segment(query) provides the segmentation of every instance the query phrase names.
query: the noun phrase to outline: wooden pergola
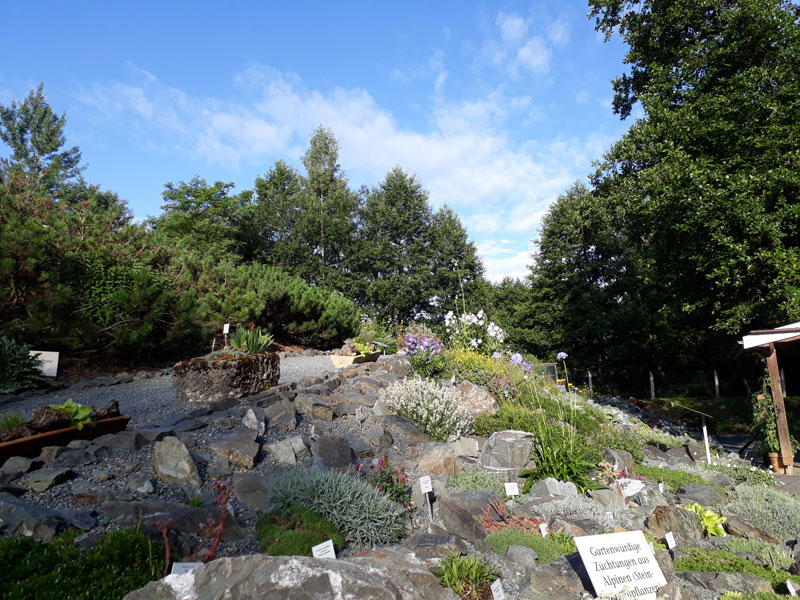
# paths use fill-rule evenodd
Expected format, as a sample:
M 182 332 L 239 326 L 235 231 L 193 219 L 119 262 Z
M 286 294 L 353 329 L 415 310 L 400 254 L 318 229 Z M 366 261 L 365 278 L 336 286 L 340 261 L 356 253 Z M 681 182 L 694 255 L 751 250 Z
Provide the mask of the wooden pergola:
M 800 340 L 800 321 L 773 329 L 761 330 L 755 330 L 744 336 L 741 342 L 744 350 L 757 351 L 766 357 L 773 403 L 775 410 L 781 458 L 789 473 L 793 470 L 794 454 L 791 444 L 786 413 L 782 383 L 778 365 L 777 353 L 775 344 Z

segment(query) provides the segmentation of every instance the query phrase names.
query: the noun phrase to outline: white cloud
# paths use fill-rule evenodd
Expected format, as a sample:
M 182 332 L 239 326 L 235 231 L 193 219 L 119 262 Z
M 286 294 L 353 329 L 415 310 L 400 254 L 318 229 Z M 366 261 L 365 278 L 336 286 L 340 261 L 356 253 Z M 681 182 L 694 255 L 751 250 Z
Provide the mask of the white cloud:
M 511 256 L 499 258 L 489 257 L 482 257 L 488 279 L 496 283 L 507 277 L 524 280 L 529 274 L 529 266 L 533 262 L 529 251 L 521 251 Z
M 396 68 L 392 70 L 390 75 L 390 79 L 394 81 L 399 83 L 406 84 L 410 83 L 411 79 L 409 75 L 402 70 Z
M 585 90 L 581 90 L 576 94 L 575 98 L 575 102 L 579 104 L 586 104 L 590 100 L 590 96 L 589 92 Z
M 517 51 L 517 64 L 530 70 L 536 73 L 545 73 L 549 71 L 550 63 L 550 59 L 552 54 L 542 38 L 538 36 L 534 36 L 523 46 Z
M 547 32 L 548 39 L 555 45 L 562 46 L 567 44 L 570 39 L 570 33 L 569 26 L 565 21 L 558 19 L 549 25 Z
M 498 15 L 496 20 L 496 24 L 500 30 L 502 41 L 507 44 L 513 44 L 522 40 L 527 33 L 528 27 L 524 20 L 518 15 L 514 13 L 508 14 L 501 11 Z

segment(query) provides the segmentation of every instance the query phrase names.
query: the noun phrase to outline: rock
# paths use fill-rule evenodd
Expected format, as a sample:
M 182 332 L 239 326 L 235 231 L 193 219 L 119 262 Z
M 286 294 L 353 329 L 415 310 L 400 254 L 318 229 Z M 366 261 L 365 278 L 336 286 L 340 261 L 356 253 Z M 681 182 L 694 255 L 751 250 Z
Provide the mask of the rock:
M 706 590 L 717 593 L 725 591 L 734 591 L 746 594 L 761 592 L 773 592 L 772 587 L 769 580 L 758 576 L 741 573 L 692 572 L 684 572 L 677 574 L 681 579 Z
M 656 446 L 647 444 L 643 449 L 643 453 L 648 459 L 652 460 L 665 462 L 669 461 L 669 455 Z
M 288 470 L 285 466 L 277 465 L 263 475 L 251 473 L 233 473 L 232 484 L 234 488 L 236 497 L 245 504 L 251 507 L 262 511 L 268 509 L 268 492 L 275 480 L 276 480 Z
M 388 416 L 394 414 L 392 410 L 388 408 L 384 400 L 378 398 L 374 403 L 372 409 L 374 416 Z
M 455 388 L 460 397 L 460 404 L 467 409 L 473 418 L 486 414 L 492 415 L 496 413 L 499 408 L 498 403 L 486 388 L 476 385 L 469 381 L 463 381 Z
M 173 483 L 181 486 L 188 485 L 201 488 L 202 482 L 195 463 L 185 445 L 176 438 L 170 436 L 154 444 L 153 458 L 155 470 L 160 479 L 169 483 Z
M 381 416 L 376 413 L 373 416 L 368 418 L 367 422 L 382 426 L 390 430 L 395 439 L 400 438 L 410 442 L 423 443 L 431 440 L 426 434 L 422 433 L 419 429 L 411 420 L 401 416 L 392 414 Z
M 118 401 L 115 399 L 111 399 L 105 406 L 98 408 L 92 407 L 91 414 L 91 420 L 98 420 L 120 416 L 120 410 Z M 128 381 L 132 380 L 128 374 Z
M 260 417 L 253 408 L 248 408 L 243 418 L 242 423 L 245 427 L 256 431 L 258 435 L 263 435 L 266 429 L 265 420 L 263 413 L 263 411 L 259 410 Z
M 148 444 L 148 440 L 136 431 L 124 431 L 113 434 L 107 434 L 94 439 L 93 442 L 98 445 L 109 449 L 124 452 L 128 452 L 140 449 Z
M 666 505 L 670 504 L 667 499 L 664 493 L 660 492 L 658 488 L 658 484 L 654 482 L 642 482 L 644 485 L 641 491 L 629 497 L 629 499 L 644 508 L 652 509 L 660 505 Z
M 54 536 L 70 528 L 75 528 L 87 531 L 97 525 L 97 519 L 93 512 L 88 510 L 73 511 L 50 509 L 27 503 L 8 494 L 0 493 L 0 519 L 4 524 L 4 533 L 11 535 L 23 535 L 44 541 L 51 541 Z
M 28 423 L 28 427 L 32 432 L 37 433 L 45 432 L 70 427 L 71 422 L 71 418 L 66 412 L 45 406 L 34 409 L 32 417 Z
M 452 442 L 448 442 L 448 445 L 457 456 L 464 456 L 476 458 L 480 455 L 480 447 L 477 439 L 468 437 L 462 437 Z
M 589 497 L 606 507 L 613 512 L 617 513 L 627 511 L 628 507 L 624 498 L 615 487 L 611 489 L 602 489 L 590 490 L 588 493 Z
M 154 486 L 152 481 L 143 475 L 133 474 L 128 477 L 126 483 L 126 487 L 133 491 L 144 494 L 150 494 L 154 492 Z
M 368 430 L 364 435 L 365 439 L 370 445 L 380 449 L 387 449 L 392 447 L 394 440 L 390 431 L 382 427 L 378 427 Z
M 531 456 L 534 446 L 534 437 L 529 433 L 521 431 L 507 430 L 492 433 L 480 453 L 479 460 L 484 470 L 488 473 L 501 481 L 508 482 L 514 482 L 517 476 L 523 469 L 535 467 L 535 462 L 531 462 Z
M 698 517 L 695 513 L 679 507 L 667 506 L 656 506 L 653 511 L 647 519 L 646 524 L 651 533 L 663 537 L 667 532 L 672 532 L 677 540 L 685 542 L 694 542 L 703 540 L 703 531 Z
M 724 505 L 727 501 L 727 496 L 716 487 L 711 485 L 695 484 L 686 483 L 682 485 L 676 494 L 681 504 L 686 505 L 697 503 L 707 508 Z
M 602 534 L 606 529 L 603 525 L 593 520 L 584 518 L 561 516 L 552 516 L 548 524 L 549 530 L 553 533 L 566 533 L 574 537 L 579 536 Z
M 298 411 L 308 415 L 315 419 L 330 422 L 334 416 L 334 408 L 324 401 L 320 396 L 316 395 L 302 393 L 298 395 L 295 401 L 295 405 Z
M 439 442 L 432 442 L 424 445 L 418 463 L 417 470 L 429 475 L 448 475 L 456 472 L 456 453 L 448 444 Z
M 646 482 L 638 479 L 626 478 L 618 479 L 617 482 L 625 498 L 629 498 L 638 494 L 644 490 Z
M 248 469 L 252 469 L 261 446 L 256 441 L 257 433 L 254 429 L 240 428 L 223 435 L 215 442 L 209 445 L 210 449 L 216 454 L 226 459 L 235 464 Z
M 98 505 L 104 501 L 118 500 L 123 501 L 128 501 L 134 498 L 129 494 L 115 489 L 107 488 L 84 481 L 77 481 L 72 487 L 71 491 L 76 504 L 83 506 Z
M 337 468 L 349 468 L 352 463 L 352 450 L 347 440 L 340 436 L 333 434 L 329 434 L 320 437 L 317 441 L 313 443 L 311 449 L 314 456 L 319 458 L 326 467 L 330 469 Z
M 618 470 L 624 470 L 634 466 L 634 461 L 632 455 L 628 452 L 624 450 L 606 448 L 602 451 L 602 455 L 605 461 L 612 465 L 613 469 Z
M 170 436 L 174 436 L 176 432 L 172 429 L 168 427 L 150 427 L 148 428 L 144 428 L 136 429 L 135 432 L 146 440 L 148 444 L 160 441 L 166 437 Z
M 526 569 L 531 570 L 535 569 L 537 563 L 538 555 L 534 549 L 524 546 L 512 545 L 507 548 L 505 557 L 508 560 Z
M 347 436 L 348 442 L 357 460 L 370 459 L 375 456 L 375 448 L 360 438 L 355 436 Z
M 89 448 L 93 442 L 89 440 L 81 439 L 77 439 L 69 442 L 66 447 L 69 449 L 78 450 L 83 450 Z
M 84 449 L 68 450 L 62 453 L 53 460 L 48 463 L 48 466 L 54 468 L 80 468 L 110 456 L 110 450 L 97 445 L 90 445 Z
M 701 477 L 711 483 L 726 488 L 732 488 L 736 483 L 732 477 L 725 473 L 709 469 L 702 472 Z
M 269 428 L 280 432 L 292 431 L 296 428 L 297 422 L 297 413 L 292 402 L 282 399 L 274 403 L 264 410 L 264 415 L 268 422 Z
M 43 461 L 39 459 L 29 458 L 19 456 L 15 456 L 7 459 L 0 470 L 1 473 L 8 474 L 22 474 L 37 470 L 43 466 Z
M 574 553 L 559 558 L 545 565 L 538 567 L 531 574 L 531 584 L 520 592 L 520 600 L 574 600 L 584 597 L 584 594 L 592 594 L 594 590 L 579 554 Z
M 299 461 L 309 458 L 311 454 L 305 444 L 301 436 L 295 436 L 272 444 L 266 445 L 263 450 L 273 457 L 279 464 L 290 465 L 295 465 Z
M 65 452 L 67 452 L 67 448 L 62 446 L 46 446 L 41 449 L 38 459 L 43 462 L 48 463 L 54 460 L 59 456 Z
M 552 477 L 548 477 L 539 481 L 532 485 L 527 494 L 528 496 L 537 497 L 577 496 L 578 492 L 575 484 L 571 482 L 562 482 Z
M 779 543 L 779 540 L 763 530 L 753 525 L 736 515 L 729 515 L 723 525 L 727 534 L 737 537 L 741 537 L 746 539 L 759 540 L 772 543 Z
M 437 579 L 420 559 L 406 549 L 394 547 L 385 549 L 365 551 L 342 560 L 292 556 L 273 557 L 265 555 L 256 555 L 217 559 L 184 576 L 171 575 L 163 580 L 149 583 L 144 588 L 127 594 L 122 600 L 176 600 L 183 598 L 211 599 L 227 597 L 244 599 L 267 598 L 274 600 L 298 600 L 302 598 L 328 599 L 339 598 L 366 600 L 458 600 L 458 596 L 450 589 L 440 586 Z M 176 589 L 185 590 L 179 594 Z
M 677 462 L 685 464 L 690 464 L 694 462 L 694 460 L 690 455 L 686 447 L 680 447 L 678 448 L 669 448 L 665 453 L 667 456 L 669 461 L 673 462 Z
M 176 390 L 176 398 L 179 403 L 191 403 L 196 402 L 209 403 L 230 398 L 238 399 L 255 394 L 277 385 L 280 376 L 279 357 L 275 352 L 255 355 L 247 355 L 237 359 L 226 359 L 222 357 L 212 360 L 207 360 L 199 357 L 177 363 L 173 369 L 173 384 Z
M 435 523 L 451 534 L 472 542 L 484 539 L 486 535 L 486 531 L 480 521 L 483 509 L 487 508 L 492 500 L 498 497 L 491 491 L 474 491 L 437 494 L 434 510 Z
M 404 540 L 401 544 L 423 559 L 438 559 L 443 558 L 449 554 L 459 554 L 467 551 L 466 545 L 453 535 L 429 533 L 420 531 L 414 533 Z
M 27 476 L 27 485 L 32 491 L 39 492 L 43 492 L 54 486 L 64 482 L 73 477 L 74 473 L 70 468 L 50 468 L 46 469 L 41 469 Z

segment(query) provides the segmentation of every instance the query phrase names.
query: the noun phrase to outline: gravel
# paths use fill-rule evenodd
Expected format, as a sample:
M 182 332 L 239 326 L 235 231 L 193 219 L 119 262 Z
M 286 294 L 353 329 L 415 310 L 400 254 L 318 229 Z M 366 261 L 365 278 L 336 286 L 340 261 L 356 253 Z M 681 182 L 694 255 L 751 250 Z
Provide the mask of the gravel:
M 100 407 L 114 398 L 119 402 L 121 413 L 133 415 L 128 429 L 156 426 L 170 416 L 191 409 L 179 406 L 176 402 L 176 395 L 169 369 L 162 371 L 143 371 L 132 376 L 132 382 L 96 387 L 85 387 L 87 382 L 81 382 L 69 387 L 44 393 L 36 393 L 31 395 L 0 397 L 0 415 L 11 413 L 22 413 L 25 418 L 30 418 L 34 409 L 49 404 L 60 404 L 70 398 L 76 403 Z M 333 370 L 330 358 L 326 353 L 322 355 L 299 355 L 282 357 L 280 365 L 281 374 L 279 384 L 298 382 L 304 377 L 318 376 L 327 371 Z M 114 380 L 114 376 L 100 380 Z

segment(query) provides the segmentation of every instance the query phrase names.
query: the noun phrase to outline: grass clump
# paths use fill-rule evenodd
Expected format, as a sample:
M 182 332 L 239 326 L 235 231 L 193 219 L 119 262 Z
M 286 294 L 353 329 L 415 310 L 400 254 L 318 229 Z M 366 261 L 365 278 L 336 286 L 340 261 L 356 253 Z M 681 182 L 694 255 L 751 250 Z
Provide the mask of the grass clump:
M 449 476 L 447 485 L 463 492 L 479 490 L 487 490 L 495 492 L 502 498 L 506 498 L 504 484 L 484 472 L 474 473 L 460 472 Z
M 465 556 L 451 554 L 443 559 L 439 571 L 439 582 L 444 586 L 454 590 L 463 600 L 487 597 L 487 591 L 493 581 L 497 578 L 497 574 L 486 560 L 473 555 Z
M 723 550 L 739 555 L 743 554 L 755 557 L 766 566 L 771 567 L 773 559 L 776 567 L 788 569 L 793 564 L 794 560 L 784 549 L 777 545 L 758 540 L 753 540 L 741 538 L 729 538 L 721 541 L 721 546 Z
M 774 592 L 757 592 L 745 594 L 739 592 L 729 591 L 721 595 L 719 600 L 785 600 L 786 596 L 778 594 Z
M 635 462 L 642 462 L 644 459 L 643 451 L 645 443 L 633 428 L 619 428 L 613 425 L 604 424 L 595 428 L 589 439 L 589 443 L 595 450 L 597 459 L 600 460 L 600 454 L 604 448 L 609 448 L 619 450 L 623 450 L 629 452 Z
M 764 566 L 725 550 L 709 550 L 692 547 L 687 547 L 680 549 L 690 555 L 677 558 L 674 562 L 675 570 L 679 572 L 716 572 L 743 573 L 758 576 L 769 580 L 776 592 L 786 590 L 784 582 L 789 578 L 795 583 L 800 582 L 800 576 L 794 576 L 783 570 L 777 570 L 773 571 L 771 567 Z
M 299 469 L 286 473 L 275 482 L 269 492 L 268 502 L 270 510 L 285 510 L 295 506 L 300 506 L 315 512 L 327 520 L 342 533 L 349 544 L 359 548 L 393 544 L 400 540 L 406 533 L 405 510 L 401 505 L 390 500 L 369 483 L 348 472 Z
M 731 464 L 717 463 L 707 464 L 703 463 L 703 469 L 712 470 L 724 473 L 728 475 L 734 480 L 734 484 L 762 485 L 775 486 L 775 480 L 772 474 L 768 471 L 751 466 L 739 464 Z
M 660 482 L 663 481 L 666 489 L 671 492 L 676 492 L 683 484 L 692 484 L 713 485 L 709 482 L 698 475 L 692 474 L 677 470 L 641 465 L 635 465 L 628 470 L 635 475 L 643 477 L 650 481 Z
M 533 533 L 511 528 L 507 528 L 487 535 L 486 540 L 491 546 L 493 551 L 504 556 L 509 546 L 516 545 L 531 548 L 538 554 L 537 564 L 547 564 L 560 557 L 577 551 L 573 538 L 565 533 L 552 533 L 546 537 Z
M 800 530 L 800 499 L 796 498 L 771 487 L 762 485 L 742 487 L 732 492 L 725 507 L 725 512 L 739 516 L 745 519 L 750 523 L 766 531 L 778 539 L 785 540 L 794 538 Z
M 57 536 L 50 544 L 24 537 L 0 538 L 0 561 L 8 567 L 0 571 L 0 586 L 5 600 L 62 600 L 66 598 L 73 600 L 117 600 L 163 575 L 165 568 L 164 542 L 149 539 L 140 531 L 129 529 L 108 534 L 103 541 L 90 550 L 83 552 L 72 542 L 79 532 L 72 531 Z
M 344 539 L 335 526 L 320 515 L 301 506 L 293 506 L 286 510 L 276 510 L 260 517 L 256 523 L 256 529 L 262 551 L 272 556 L 297 555 L 312 556 L 312 547 L 330 539 L 338 553 L 344 546 Z
M 27 421 L 21 413 L 17 412 L 14 412 L 0 415 L 0 430 L 11 430 L 26 425 Z

